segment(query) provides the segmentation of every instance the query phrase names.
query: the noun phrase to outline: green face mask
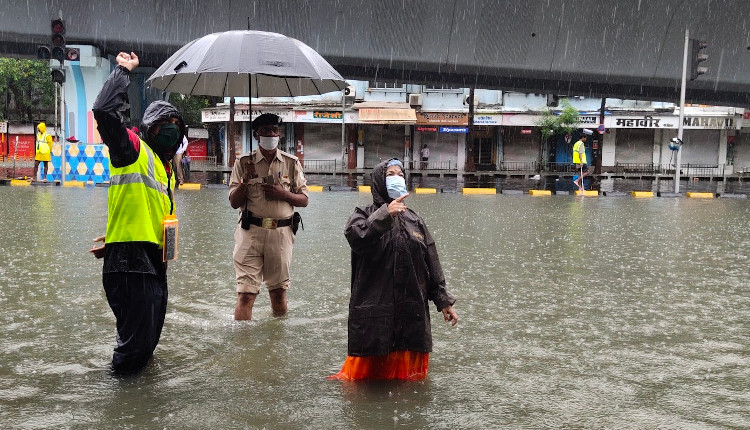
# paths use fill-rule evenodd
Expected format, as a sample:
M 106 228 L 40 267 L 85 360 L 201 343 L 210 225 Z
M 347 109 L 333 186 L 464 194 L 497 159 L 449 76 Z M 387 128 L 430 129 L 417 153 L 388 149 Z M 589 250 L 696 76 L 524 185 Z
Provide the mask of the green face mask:
M 160 151 L 165 151 L 173 148 L 179 143 L 180 133 L 178 125 L 170 123 L 160 125 L 158 134 L 156 135 L 154 140 L 155 146 L 154 150 Z

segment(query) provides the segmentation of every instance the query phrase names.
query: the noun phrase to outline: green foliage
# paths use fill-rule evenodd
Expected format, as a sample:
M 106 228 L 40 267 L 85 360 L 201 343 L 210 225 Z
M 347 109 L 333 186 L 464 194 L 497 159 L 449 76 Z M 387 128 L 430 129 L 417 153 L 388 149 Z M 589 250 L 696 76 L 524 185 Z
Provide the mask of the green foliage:
M 168 101 L 175 106 L 182 115 L 187 125 L 194 126 L 200 126 L 202 122 L 201 115 L 201 109 L 212 106 L 212 98 L 208 96 L 198 96 L 184 95 L 176 93 L 171 93 Z
M 569 133 L 576 129 L 580 116 L 577 110 L 572 106 L 568 100 L 564 99 L 561 102 L 562 108 L 558 116 L 548 110 L 543 113 L 542 117 L 537 124 L 541 131 L 543 140 L 546 141 L 552 137 Z
M 40 119 L 40 116 L 54 110 L 54 85 L 50 76 L 50 67 L 48 61 L 26 59 L 0 58 L 0 116 L 2 120 L 24 120 L 29 121 Z

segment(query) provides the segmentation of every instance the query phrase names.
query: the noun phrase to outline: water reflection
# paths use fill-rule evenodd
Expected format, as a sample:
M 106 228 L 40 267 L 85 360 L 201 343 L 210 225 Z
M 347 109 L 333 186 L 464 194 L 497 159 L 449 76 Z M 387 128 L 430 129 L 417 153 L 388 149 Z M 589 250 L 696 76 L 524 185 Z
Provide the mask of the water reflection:
M 170 265 L 170 298 L 164 333 L 153 362 L 136 378 L 113 378 L 107 369 L 115 339 L 114 321 L 101 289 L 101 264 L 86 253 L 93 237 L 103 232 L 106 221 L 106 189 L 0 188 L 0 307 L 0 422 L 4 427 L 43 428 L 53 427 L 324 428 L 665 428 L 748 427 L 750 402 L 746 395 L 750 317 L 750 290 L 745 279 L 750 245 L 750 205 L 745 201 L 725 199 L 708 200 L 505 196 L 413 195 L 406 202 L 423 216 L 437 242 L 449 289 L 457 295 L 461 324 L 451 329 L 433 312 L 435 348 L 426 382 L 353 384 L 325 379 L 339 369 L 346 353 L 346 319 L 349 294 L 349 248 L 341 231 L 354 206 L 370 203 L 370 194 L 351 192 L 312 193 L 310 206 L 302 210 L 305 230 L 298 233 L 293 264 L 288 318 L 272 318 L 267 293 L 259 295 L 253 322 L 237 323 L 232 320 L 235 297 L 231 252 L 236 214 L 229 207 L 225 189 L 177 192 L 181 245 L 178 261 Z

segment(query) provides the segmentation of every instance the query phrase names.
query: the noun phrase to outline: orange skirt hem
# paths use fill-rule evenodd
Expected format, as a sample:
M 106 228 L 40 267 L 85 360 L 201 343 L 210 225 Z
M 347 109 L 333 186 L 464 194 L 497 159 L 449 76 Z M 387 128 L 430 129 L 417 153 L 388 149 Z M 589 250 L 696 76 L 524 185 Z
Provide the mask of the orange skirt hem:
M 337 374 L 329 376 L 328 379 L 334 379 L 350 381 L 359 380 L 421 380 L 425 378 L 428 371 L 429 353 L 401 350 L 392 352 L 385 356 L 347 356 L 342 368 Z

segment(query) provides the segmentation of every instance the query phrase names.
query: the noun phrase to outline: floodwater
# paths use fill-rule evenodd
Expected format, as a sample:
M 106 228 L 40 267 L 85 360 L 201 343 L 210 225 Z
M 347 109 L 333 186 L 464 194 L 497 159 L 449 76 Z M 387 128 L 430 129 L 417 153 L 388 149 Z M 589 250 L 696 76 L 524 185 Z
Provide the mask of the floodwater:
M 349 280 L 349 249 L 341 231 L 353 206 L 370 202 L 369 195 L 352 192 L 313 193 L 309 207 L 302 210 L 305 230 L 297 233 L 288 318 L 272 318 L 267 294 L 259 295 L 253 322 L 233 322 L 234 295 L 231 256 L 236 215 L 229 205 L 225 188 L 177 192 L 180 224 L 178 261 L 169 265 L 169 307 L 162 339 L 149 366 L 137 377 L 115 378 L 107 371 L 115 338 L 114 320 L 101 287 L 101 263 L 85 252 L 106 224 L 106 188 L 4 187 L 0 191 L 0 428 L 186 428 L 349 429 L 353 428 L 464 429 L 526 428 L 707 429 L 750 428 L 750 289 L 746 278 L 750 245 L 750 201 L 734 199 L 695 200 L 682 198 L 475 196 L 457 194 L 413 195 L 405 201 L 425 218 L 437 242 L 449 289 L 458 297 L 459 325 L 448 327 L 432 307 L 434 347 L 427 380 L 416 382 L 345 383 L 325 379 L 339 369 L 346 353 L 346 326 Z

